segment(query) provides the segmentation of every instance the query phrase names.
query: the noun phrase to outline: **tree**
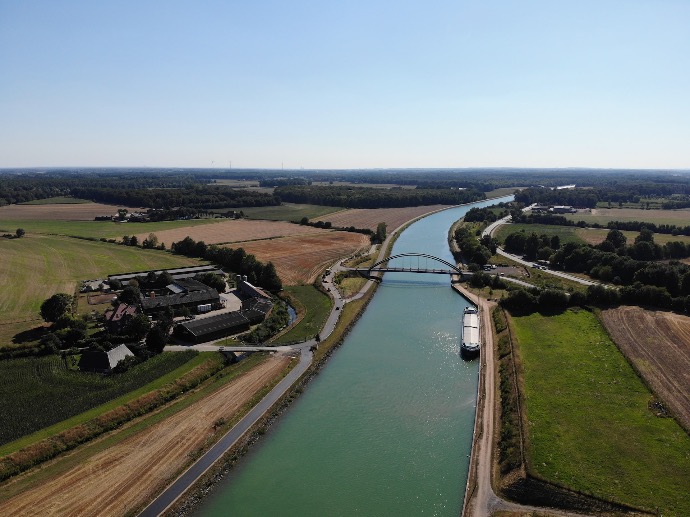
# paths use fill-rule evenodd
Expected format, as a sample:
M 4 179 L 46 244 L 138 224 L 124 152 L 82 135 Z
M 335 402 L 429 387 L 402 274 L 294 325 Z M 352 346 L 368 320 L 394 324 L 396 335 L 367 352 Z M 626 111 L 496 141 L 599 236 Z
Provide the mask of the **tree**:
M 73 302 L 73 298 L 71 295 L 64 293 L 57 293 L 44 301 L 41 306 L 40 310 L 41 316 L 46 322 L 54 322 L 69 311 Z
M 156 248 L 158 245 L 158 238 L 154 233 L 150 233 L 147 239 L 144 241 L 143 246 L 146 248 Z
M 131 246 L 137 246 L 138 244 L 138 239 L 136 236 L 132 236 L 130 239 L 129 244 Z
M 164 329 L 158 325 L 154 325 L 148 332 L 146 336 L 146 346 L 152 353 L 157 354 L 162 352 L 168 340 L 168 336 Z
M 375 238 L 376 242 L 381 243 L 385 241 L 387 234 L 387 230 L 386 223 L 382 222 L 377 225 L 377 228 L 375 234 Z
M 150 330 L 151 326 L 147 316 L 143 314 L 136 314 L 128 320 L 123 329 L 123 334 L 130 336 L 135 340 L 139 340 L 144 338 Z
M 627 239 L 621 231 L 617 229 L 611 229 L 607 235 L 606 240 L 612 243 L 617 249 L 622 247 L 626 245 Z
M 210 287 L 216 289 L 220 293 L 225 292 L 226 287 L 226 283 L 224 279 L 219 275 L 214 273 L 207 272 L 195 275 L 194 279 Z
M 24 236 L 25 234 L 25 230 L 22 228 L 17 228 L 15 234 L 17 238 L 20 238 Z
M 129 305 L 135 305 L 139 303 L 141 295 L 138 287 L 132 286 L 131 285 L 124 288 L 118 296 L 118 300 Z

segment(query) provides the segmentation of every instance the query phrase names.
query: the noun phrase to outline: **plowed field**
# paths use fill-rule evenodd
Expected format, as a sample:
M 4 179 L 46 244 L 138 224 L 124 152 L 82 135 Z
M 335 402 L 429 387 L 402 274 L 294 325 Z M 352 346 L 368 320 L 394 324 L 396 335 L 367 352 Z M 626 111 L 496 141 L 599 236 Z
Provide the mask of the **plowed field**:
M 317 234 L 293 236 L 269 240 L 238 243 L 247 253 L 255 255 L 260 262 L 273 262 L 280 278 L 285 285 L 295 285 L 312 283 L 321 270 L 334 261 L 352 254 L 359 250 L 369 248 L 369 238 L 363 234 L 335 231 L 327 231 L 321 230 Z
M 53 479 L 0 503 L 0 515 L 44 516 L 49 515 L 125 515 L 140 507 L 156 494 L 185 466 L 189 458 L 213 433 L 212 426 L 220 418 L 230 419 L 236 411 L 282 371 L 291 360 L 284 356 L 275 356 L 265 361 L 211 395 L 153 426 L 102 452 Z
M 425 214 L 444 208 L 448 208 L 451 205 L 433 205 L 431 206 L 426 206 L 399 208 L 361 209 L 355 209 L 345 210 L 332 214 L 321 217 L 315 220 L 330 221 L 333 226 L 344 227 L 366 228 L 375 230 L 378 224 L 382 222 L 386 222 L 388 233 L 410 220 Z
M 317 228 L 279 221 L 249 220 L 242 219 L 238 220 L 229 220 L 207 225 L 191 227 L 185 227 L 155 232 L 160 242 L 165 244 L 168 249 L 172 242 L 180 241 L 189 236 L 196 241 L 203 241 L 208 244 L 231 243 L 296 235 L 315 234 L 325 231 Z M 140 242 L 147 238 L 150 233 L 142 233 L 137 236 Z
M 686 430 L 690 431 L 690 356 L 690 317 L 665 312 L 645 310 L 641 308 L 628 306 L 602 311 L 603 320 L 609 333 L 626 356 L 635 366 L 647 383 L 677 418 L 679 422 Z
M 97 203 L 81 203 L 79 204 L 56 204 L 34 205 L 16 205 L 16 204 L 0 207 L 0 220 L 18 220 L 16 221 L 28 220 L 94 221 L 95 216 L 112 215 L 117 214 L 118 208 L 127 208 L 129 212 L 135 212 L 146 209 L 101 204 Z

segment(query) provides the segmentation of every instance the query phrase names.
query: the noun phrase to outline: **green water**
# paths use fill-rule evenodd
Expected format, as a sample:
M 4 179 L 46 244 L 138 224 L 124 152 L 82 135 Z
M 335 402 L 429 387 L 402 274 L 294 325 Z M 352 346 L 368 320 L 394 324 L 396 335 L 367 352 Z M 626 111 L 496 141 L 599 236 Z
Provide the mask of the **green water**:
M 387 274 L 369 307 L 339 350 L 291 408 L 229 475 L 213 489 L 196 514 L 204 516 L 246 515 L 257 516 L 297 515 L 302 516 L 399 515 L 458 515 L 462 506 L 474 422 L 478 369 L 478 361 L 466 362 L 459 357 L 462 312 L 468 303 L 450 288 L 448 277 L 442 275 Z M 457 208 L 427 217 L 408 228 L 397 241 L 392 254 L 408 252 L 428 253 L 452 262 L 446 239 L 448 227 L 468 209 Z

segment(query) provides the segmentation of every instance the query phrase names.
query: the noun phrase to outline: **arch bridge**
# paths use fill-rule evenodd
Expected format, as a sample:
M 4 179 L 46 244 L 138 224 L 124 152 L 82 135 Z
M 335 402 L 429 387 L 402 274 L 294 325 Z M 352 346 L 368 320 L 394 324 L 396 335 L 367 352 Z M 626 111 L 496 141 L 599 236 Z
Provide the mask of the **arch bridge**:
M 403 253 L 390 256 L 374 264 L 367 269 L 356 269 L 361 275 L 371 279 L 380 279 L 381 275 L 386 272 L 395 272 L 458 275 L 462 278 L 466 273 L 453 264 L 445 260 L 435 256 L 423 253 Z

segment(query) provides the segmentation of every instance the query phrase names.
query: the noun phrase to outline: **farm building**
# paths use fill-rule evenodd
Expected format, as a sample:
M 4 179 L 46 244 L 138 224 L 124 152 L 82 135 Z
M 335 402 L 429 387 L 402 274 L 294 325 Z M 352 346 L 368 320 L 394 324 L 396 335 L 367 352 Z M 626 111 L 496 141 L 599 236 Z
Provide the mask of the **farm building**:
M 179 268 L 156 270 L 152 271 L 154 274 L 159 275 L 164 272 L 168 273 L 175 279 L 191 278 L 200 273 L 205 273 L 209 272 L 225 276 L 223 271 L 212 265 L 207 265 L 205 266 L 195 266 Z M 147 276 L 151 271 L 141 271 L 139 272 L 135 272 L 108 276 L 108 281 L 116 280 L 124 284 L 130 280 L 135 279 L 138 277 Z
M 240 280 L 238 275 L 237 287 L 239 291 L 242 295 L 247 296 L 253 298 L 262 298 L 270 300 L 271 296 L 261 289 L 253 285 L 245 280 Z
M 198 281 L 197 280 L 184 278 L 185 279 L 176 279 L 173 283 L 166 286 L 166 289 L 170 291 L 171 293 L 176 294 L 187 292 L 192 292 L 205 291 L 209 289 L 209 286 Z
M 164 311 L 167 307 L 174 310 L 186 307 L 194 312 L 201 305 L 210 305 L 213 310 L 221 307 L 220 296 L 216 290 L 205 286 L 206 290 L 202 291 L 181 292 L 176 294 L 157 296 L 152 293 L 152 295 L 142 299 L 141 304 L 143 312 L 147 314 L 153 314 Z
M 185 341 L 196 343 L 201 343 L 218 339 L 249 330 L 250 326 L 250 321 L 241 311 L 234 311 L 178 324 L 175 329 L 175 336 Z
M 78 365 L 79 369 L 83 372 L 108 373 L 112 371 L 121 360 L 134 355 L 128 347 L 123 344 L 107 352 L 93 350 L 89 350 L 82 353 Z
M 257 324 L 263 321 L 271 310 L 273 306 L 272 301 L 261 298 L 251 298 L 242 302 L 242 306 L 241 313 L 248 318 L 251 324 Z
M 104 315 L 105 319 L 105 326 L 110 332 L 119 333 L 127 322 L 128 320 L 132 318 L 137 311 L 137 307 L 133 305 L 129 305 L 125 303 L 120 303 L 116 308 L 107 310 Z

